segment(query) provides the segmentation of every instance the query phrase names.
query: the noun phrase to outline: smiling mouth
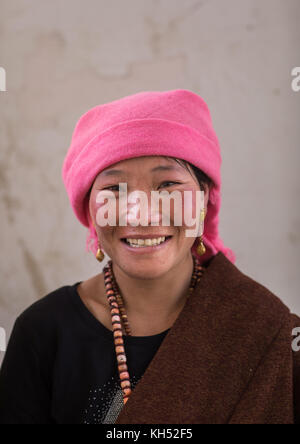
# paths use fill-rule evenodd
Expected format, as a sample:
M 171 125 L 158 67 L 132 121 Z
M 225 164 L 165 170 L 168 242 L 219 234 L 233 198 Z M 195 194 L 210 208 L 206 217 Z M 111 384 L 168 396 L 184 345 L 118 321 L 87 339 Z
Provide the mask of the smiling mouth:
M 125 243 L 125 244 L 134 248 L 154 247 L 162 244 L 169 240 L 172 236 L 163 236 L 156 238 L 142 239 L 126 238 L 122 238 L 121 241 Z

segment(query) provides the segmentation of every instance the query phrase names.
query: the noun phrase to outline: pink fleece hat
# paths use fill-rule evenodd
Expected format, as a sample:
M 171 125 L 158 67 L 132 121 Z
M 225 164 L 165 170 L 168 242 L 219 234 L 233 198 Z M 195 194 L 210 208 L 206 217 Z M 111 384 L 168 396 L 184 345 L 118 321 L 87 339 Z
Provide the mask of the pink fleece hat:
M 196 250 L 198 243 L 196 238 L 191 251 L 202 263 L 220 251 L 224 253 L 231 262 L 235 263 L 235 253 L 225 246 L 218 233 L 219 214 L 221 202 L 221 159 L 219 143 L 213 128 L 209 110 L 203 99 L 195 93 L 184 89 L 165 91 L 147 91 L 138 93 L 94 107 L 88 111 L 79 119 L 72 136 L 71 144 L 63 164 L 62 175 L 72 208 L 80 222 L 90 230 L 87 239 L 87 250 L 92 239 L 91 249 L 95 255 L 97 248 L 97 235 L 89 215 L 88 192 L 98 174 L 104 169 L 123 160 L 143 156 L 168 156 L 186 160 L 200 169 L 212 179 L 214 185 L 210 191 L 204 226 L 203 241 L 206 247 L 206 253 L 202 256 L 198 256 Z

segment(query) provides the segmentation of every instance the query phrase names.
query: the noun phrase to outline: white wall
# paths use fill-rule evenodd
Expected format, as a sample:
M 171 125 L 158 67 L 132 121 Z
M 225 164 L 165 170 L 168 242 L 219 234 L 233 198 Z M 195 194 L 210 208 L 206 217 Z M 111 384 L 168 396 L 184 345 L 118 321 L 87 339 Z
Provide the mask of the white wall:
M 102 270 L 91 253 L 84 252 L 86 231 L 73 216 L 61 178 L 61 168 L 75 124 L 80 115 L 93 106 L 144 90 L 190 89 L 202 96 L 209 105 L 222 150 L 223 201 L 220 219 L 220 230 L 225 243 L 236 252 L 238 268 L 273 291 L 294 311 L 300 314 L 299 283 L 300 236 L 299 187 L 299 136 L 300 94 L 291 90 L 291 69 L 300 65 L 300 0 L 183 0 L 80 0 L 2 0 L 0 20 L 0 65 L 6 69 L 6 92 L 0 92 L 0 165 L 1 257 L 0 327 L 5 327 L 8 337 L 16 317 L 30 304 L 58 287 L 86 279 Z

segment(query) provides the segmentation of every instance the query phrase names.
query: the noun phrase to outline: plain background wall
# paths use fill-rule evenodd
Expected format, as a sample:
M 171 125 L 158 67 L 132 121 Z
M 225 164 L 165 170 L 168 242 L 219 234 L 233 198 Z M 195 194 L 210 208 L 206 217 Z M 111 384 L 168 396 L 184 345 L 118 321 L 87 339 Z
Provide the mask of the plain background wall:
M 224 243 L 236 251 L 238 268 L 270 289 L 295 312 L 300 314 L 299 284 L 300 234 L 299 138 L 300 94 L 291 90 L 291 69 L 300 65 L 300 0 L 125 0 L 1 0 L 0 31 L 0 66 L 5 67 L 7 78 L 7 92 L 0 92 L 0 168 L 1 254 L 0 327 L 5 327 L 8 338 L 15 319 L 29 305 L 56 288 L 86 279 L 100 272 L 102 268 L 92 254 L 85 251 L 86 230 L 73 215 L 61 178 L 61 168 L 77 119 L 93 106 L 144 90 L 190 89 L 202 96 L 209 106 L 222 151 L 223 198 L 220 219 L 220 230 Z

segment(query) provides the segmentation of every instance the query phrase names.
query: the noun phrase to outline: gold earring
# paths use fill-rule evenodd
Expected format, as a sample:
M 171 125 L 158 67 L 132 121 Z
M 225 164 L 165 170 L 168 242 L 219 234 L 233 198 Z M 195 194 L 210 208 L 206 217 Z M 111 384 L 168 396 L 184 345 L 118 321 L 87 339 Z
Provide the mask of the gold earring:
M 204 208 L 203 208 L 200 213 L 200 221 L 203 222 L 205 218 L 206 214 L 206 212 Z
M 100 262 L 102 262 L 104 258 L 104 254 L 100 247 L 100 245 L 99 243 L 99 247 L 96 254 L 96 259 Z
M 205 254 L 206 250 L 205 245 L 204 246 L 202 235 L 199 238 L 199 244 L 197 248 L 197 252 L 201 257 L 201 255 Z M 206 215 L 205 209 L 202 209 L 200 215 L 200 220 L 202 224 L 204 220 Z
M 203 242 L 202 235 L 199 238 L 199 244 L 197 248 L 197 252 L 200 256 L 204 254 L 206 251 L 206 250 L 205 246 Z

